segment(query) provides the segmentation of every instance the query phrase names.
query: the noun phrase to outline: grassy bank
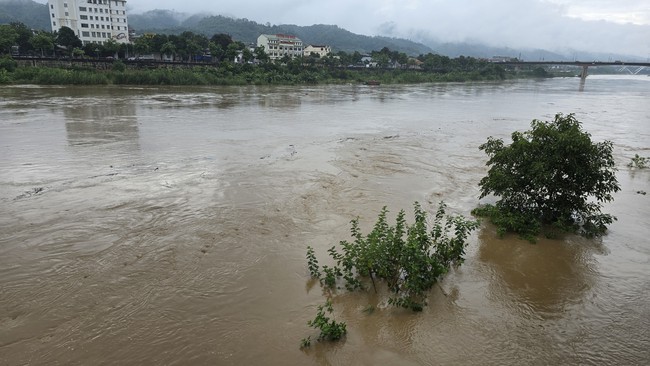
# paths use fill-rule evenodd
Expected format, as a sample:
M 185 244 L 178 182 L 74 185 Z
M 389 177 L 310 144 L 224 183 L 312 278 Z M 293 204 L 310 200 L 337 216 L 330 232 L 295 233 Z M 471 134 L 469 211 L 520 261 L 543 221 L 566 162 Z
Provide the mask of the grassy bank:
M 280 85 L 362 83 L 372 80 L 385 84 L 440 82 L 453 82 L 501 80 L 511 77 L 504 69 L 496 65 L 491 65 L 475 70 L 448 70 L 432 72 L 417 70 L 387 69 L 353 69 L 329 68 L 306 65 L 294 65 L 263 64 L 259 65 L 225 63 L 219 66 L 197 66 L 190 68 L 161 68 L 141 69 L 127 68 L 120 62 L 116 62 L 111 70 L 100 70 L 92 68 L 61 68 L 30 66 L 0 68 L 0 83 L 5 84 L 74 85 L 256 85 Z

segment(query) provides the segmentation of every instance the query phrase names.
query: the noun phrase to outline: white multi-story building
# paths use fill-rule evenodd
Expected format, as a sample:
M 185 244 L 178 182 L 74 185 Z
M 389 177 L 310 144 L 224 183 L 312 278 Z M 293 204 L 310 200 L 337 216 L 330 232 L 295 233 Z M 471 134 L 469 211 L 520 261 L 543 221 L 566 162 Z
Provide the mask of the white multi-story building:
M 308 45 L 308 46 L 304 48 L 304 56 L 308 56 L 312 54 L 316 54 L 321 58 L 325 57 L 331 53 L 331 47 L 326 45 Z
M 264 50 L 271 60 L 277 60 L 287 55 L 292 58 L 304 55 L 303 54 L 303 44 L 301 40 L 295 36 L 291 35 L 279 34 L 273 35 L 263 34 L 258 37 L 257 42 L 257 47 L 264 47 Z
M 122 0 L 48 0 L 48 8 L 50 16 L 52 31 L 57 31 L 64 26 L 71 28 L 84 44 L 91 43 L 97 43 L 102 44 L 110 39 L 120 43 L 128 43 L 129 39 L 128 24 L 126 12 L 126 1 Z

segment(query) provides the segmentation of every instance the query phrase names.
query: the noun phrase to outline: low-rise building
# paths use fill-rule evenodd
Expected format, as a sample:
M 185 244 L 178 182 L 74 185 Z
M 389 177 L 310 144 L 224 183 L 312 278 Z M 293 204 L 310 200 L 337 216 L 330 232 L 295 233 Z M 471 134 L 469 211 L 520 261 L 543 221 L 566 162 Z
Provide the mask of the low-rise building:
M 305 56 L 309 56 L 312 54 L 316 54 L 321 58 L 325 57 L 331 53 L 331 47 L 326 45 L 307 45 L 309 46 L 305 47 L 303 52 Z
M 129 43 L 129 32 L 126 11 L 126 0 L 48 0 L 48 6 L 52 32 L 57 31 L 65 26 L 73 30 L 77 36 L 84 44 L 91 43 L 97 43 L 102 44 L 110 39 L 118 43 Z
M 302 56 L 303 54 L 303 45 L 302 40 L 293 35 L 279 34 L 271 35 L 267 34 L 263 34 L 258 37 L 257 42 L 257 47 L 264 47 L 264 50 L 271 60 L 275 60 L 280 59 L 286 55 L 292 58 Z

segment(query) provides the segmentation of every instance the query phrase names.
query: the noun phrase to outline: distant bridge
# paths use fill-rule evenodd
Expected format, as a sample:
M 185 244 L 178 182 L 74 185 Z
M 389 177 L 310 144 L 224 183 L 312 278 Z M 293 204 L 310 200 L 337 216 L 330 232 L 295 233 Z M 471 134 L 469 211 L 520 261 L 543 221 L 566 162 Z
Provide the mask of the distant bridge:
M 582 67 L 582 71 L 580 75 L 583 80 L 588 76 L 588 66 L 620 66 L 619 71 L 625 71 L 631 74 L 636 75 L 646 67 L 650 67 L 650 62 L 625 62 L 621 61 L 607 62 L 592 61 L 594 62 L 574 61 L 504 61 L 498 62 L 499 61 L 493 63 L 518 66 L 533 65 L 554 65 L 573 66 Z M 638 67 L 634 70 L 630 69 L 629 67 Z

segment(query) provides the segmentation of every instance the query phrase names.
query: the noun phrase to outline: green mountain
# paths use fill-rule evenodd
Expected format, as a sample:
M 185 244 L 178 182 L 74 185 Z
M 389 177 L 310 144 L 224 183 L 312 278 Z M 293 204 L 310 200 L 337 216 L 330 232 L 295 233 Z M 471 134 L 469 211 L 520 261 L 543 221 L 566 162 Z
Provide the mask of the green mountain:
M 47 5 L 38 3 L 31 0 L 2 0 L 0 3 L 0 24 L 6 24 L 16 22 L 24 23 L 28 28 L 51 31 L 50 21 L 48 12 Z
M 334 25 L 325 25 L 321 24 L 309 26 L 261 24 L 247 19 L 236 19 L 223 16 L 195 16 L 189 17 L 185 14 L 176 13 L 165 10 L 155 10 L 140 14 L 129 15 L 129 25 L 139 33 L 155 32 L 162 33 L 177 34 L 187 31 L 203 34 L 209 37 L 214 34 L 223 33 L 228 34 L 235 40 L 247 43 L 254 43 L 260 34 L 275 34 L 282 33 L 296 35 L 306 44 L 323 44 L 330 45 L 333 50 L 351 52 L 355 51 L 368 52 L 386 47 L 392 50 L 414 55 L 431 52 L 430 48 L 422 44 L 403 39 L 386 37 L 372 37 L 353 33 Z

